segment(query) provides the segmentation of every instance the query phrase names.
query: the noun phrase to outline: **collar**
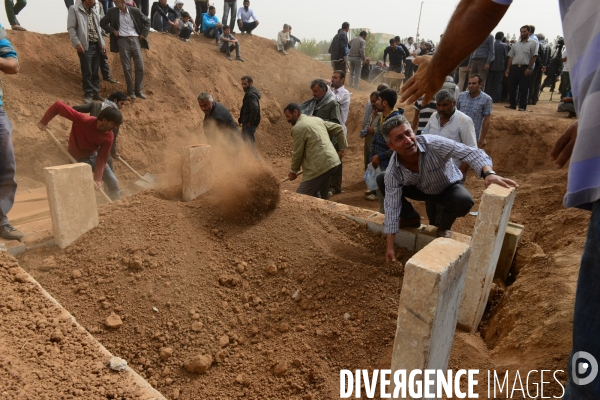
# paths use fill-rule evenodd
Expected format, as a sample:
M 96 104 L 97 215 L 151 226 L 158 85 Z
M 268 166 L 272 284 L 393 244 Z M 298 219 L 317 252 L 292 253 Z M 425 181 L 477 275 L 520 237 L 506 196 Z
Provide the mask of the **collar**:
M 467 89 L 468 95 L 468 97 L 472 99 L 476 99 L 480 97 L 481 97 L 482 91 L 480 90 L 479 94 L 477 96 L 473 97 L 472 98 L 470 91 L 469 93 Z
M 528 37 L 527 40 L 524 41 L 521 39 L 520 38 L 519 43 L 525 43 L 531 41 L 529 40 L 534 40 L 530 38 L 532 37 Z
M 451 123 L 456 115 L 458 111 L 455 106 L 453 114 L 450 117 L 448 121 L 444 126 L 445 126 Z M 443 127 L 441 124 L 441 117 L 439 113 L 440 112 L 436 112 L 436 117 L 441 128 Z
M 127 6 L 125 6 L 125 10 L 126 9 L 124 13 L 119 7 L 120 16 L 121 15 L 125 15 L 129 14 L 129 7 Z

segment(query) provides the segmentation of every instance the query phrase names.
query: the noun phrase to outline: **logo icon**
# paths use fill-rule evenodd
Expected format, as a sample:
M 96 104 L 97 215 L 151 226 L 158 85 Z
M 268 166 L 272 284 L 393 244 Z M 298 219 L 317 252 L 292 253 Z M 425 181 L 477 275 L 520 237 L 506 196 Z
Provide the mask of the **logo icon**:
M 580 386 L 586 385 L 590 383 L 595 379 L 598 374 L 598 363 L 596 359 L 591 354 L 584 351 L 579 351 L 573 355 L 572 362 L 572 373 L 571 375 L 574 383 Z M 582 378 L 580 377 L 585 375 L 587 375 L 586 377 Z

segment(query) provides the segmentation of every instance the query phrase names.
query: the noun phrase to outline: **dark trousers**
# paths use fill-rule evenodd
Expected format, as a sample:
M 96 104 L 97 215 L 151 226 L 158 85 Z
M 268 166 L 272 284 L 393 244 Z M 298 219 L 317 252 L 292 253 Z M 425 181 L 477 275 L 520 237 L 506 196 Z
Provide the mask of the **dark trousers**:
M 143 88 L 144 70 L 143 56 L 142 54 L 140 42 L 138 37 L 119 37 L 117 42 L 118 44 L 120 57 L 127 86 L 127 94 L 130 95 L 141 92 Z M 132 73 L 132 58 L 135 72 L 135 85 Z
M 530 81 L 530 104 L 534 105 L 538 102 L 542 79 L 542 75 L 543 75 L 541 66 L 537 65 L 540 63 L 537 63 L 535 69 L 532 71 Z
M 398 73 L 402 73 L 402 69 L 403 67 L 402 63 L 398 64 L 390 64 L 389 71 L 395 72 Z
M 224 33 L 223 32 L 222 28 L 208 28 L 210 29 L 206 29 L 203 34 L 205 37 L 212 38 L 216 38 L 214 39 L 218 42 L 220 40 L 220 36 Z
M 220 49 L 221 52 L 226 54 L 229 58 L 231 54 L 231 51 L 235 49 L 236 53 L 236 57 L 240 58 L 240 54 L 239 43 L 230 44 L 230 42 L 223 42 Z
M 113 0 L 101 0 L 98 2 L 100 2 L 103 8 L 104 12 L 105 15 L 107 11 L 110 8 L 114 7 L 114 5 Z
M 208 12 L 208 3 L 207 1 L 203 2 L 196 1 L 195 3 L 196 11 L 195 23 L 198 30 L 201 31 L 202 25 L 202 18 L 203 18 L 202 14 Z
M 525 72 L 528 66 L 526 65 L 512 65 L 509 74 L 509 102 L 511 107 L 516 107 L 517 103 L 517 90 L 518 88 L 519 104 L 519 108 L 526 109 L 528 101 L 531 75 L 525 77 Z
M 20 25 L 16 17 L 19 13 L 27 4 L 27 0 L 17 0 L 15 5 L 13 0 L 5 0 L 5 9 L 7 16 L 10 25 Z
M 12 124 L 5 112 L 2 106 L 0 106 L 0 227 L 9 224 L 7 216 L 13 205 L 17 187 L 17 182 L 15 181 L 16 165 L 12 140 Z
M 82 54 L 78 53 L 82 75 L 82 84 L 84 93 L 87 98 L 99 93 L 99 70 L 101 54 L 100 56 L 101 46 L 97 43 L 89 43 L 88 49 Z
M 256 20 L 252 22 L 247 22 L 239 23 L 238 26 L 240 30 L 240 32 L 244 32 L 251 33 L 257 26 Z
M 568 373 L 569 377 L 563 400 L 600 399 L 600 379 L 597 377 L 588 383 L 581 380 L 591 376 L 594 371 L 590 358 L 581 352 L 587 353 L 598 362 L 600 358 L 600 342 L 597 337 L 600 330 L 600 292 L 598 288 L 600 284 L 600 239 L 600 201 L 596 201 L 593 205 L 592 213 L 588 229 L 587 237 L 581 262 L 576 290 L 573 323 L 573 342 L 571 354 L 568 363 Z M 588 368 L 586 373 L 578 374 L 579 367 L 584 361 L 593 368 Z
M 255 135 L 257 128 L 256 126 L 243 126 L 242 129 L 242 137 L 245 141 L 249 141 L 254 147 L 255 143 Z
M 347 64 L 345 60 L 344 62 L 343 60 L 341 61 L 333 61 L 332 63 L 333 69 L 334 71 L 339 70 L 346 72 L 347 68 Z
M 139 9 L 141 9 L 142 13 L 148 17 L 150 14 L 149 0 L 135 0 L 135 2 Z
M 103 79 L 106 80 L 110 79 L 111 76 L 110 69 L 108 62 L 108 58 L 101 55 L 100 58 L 100 69 Z
M 567 97 L 568 92 L 571 88 L 570 77 L 570 72 L 568 71 L 564 71 L 566 72 L 562 72 L 561 77 L 560 83 L 559 90 L 561 97 Z
M 494 103 L 495 102 L 500 101 L 502 97 L 502 83 L 505 72 L 504 70 L 494 71 L 490 70 L 488 75 L 487 86 L 486 90 L 487 94 L 491 96 Z
M 237 15 L 237 1 L 224 1 L 224 10 L 223 17 L 221 22 L 223 26 L 227 25 L 227 20 L 229 14 L 230 16 L 230 21 L 229 26 L 232 33 L 234 31 L 235 23 Z
M 408 59 L 404 62 L 406 62 L 405 69 L 405 77 L 404 82 L 405 82 L 412 77 L 415 71 L 415 65 L 413 64 L 411 59 Z
M 303 181 L 298 187 L 296 193 L 303 194 L 323 199 L 327 199 L 332 175 L 333 175 L 337 168 L 337 166 L 327 171 L 321 175 L 317 177 L 307 181 Z
M 415 218 L 418 214 L 410 202 L 405 199 L 407 198 L 419 201 L 429 201 L 444 207 L 444 209 L 440 216 L 438 228 L 446 230 L 450 230 L 453 224 L 457 218 L 465 216 L 470 210 L 474 204 L 473 199 L 469 191 L 464 187 L 462 183 L 458 182 L 447 187 L 442 193 L 435 195 L 425 194 L 414 186 L 404 186 L 402 190 L 403 195 L 401 199 L 402 204 L 400 218 Z M 384 173 L 377 176 L 377 185 L 385 198 L 385 192 Z M 428 208 L 428 219 L 431 221 L 436 221 L 435 211 L 431 210 L 431 216 Z
M 188 27 L 184 27 L 180 30 L 179 37 L 185 39 L 189 39 L 193 30 Z
M 119 185 L 116 176 L 107 162 L 103 173 L 102 180 L 106 186 L 106 190 L 107 194 L 111 200 L 118 200 L 120 196 L 119 191 Z M 76 160 L 79 162 L 88 164 L 92 167 L 92 171 L 95 169 L 96 163 L 97 154 L 93 154 L 92 156 Z
M 155 12 L 154 16 L 151 22 L 152 22 L 152 28 L 160 32 L 166 31 L 166 32 L 170 31 L 171 27 L 170 20 L 169 18 L 164 18 L 159 12 Z

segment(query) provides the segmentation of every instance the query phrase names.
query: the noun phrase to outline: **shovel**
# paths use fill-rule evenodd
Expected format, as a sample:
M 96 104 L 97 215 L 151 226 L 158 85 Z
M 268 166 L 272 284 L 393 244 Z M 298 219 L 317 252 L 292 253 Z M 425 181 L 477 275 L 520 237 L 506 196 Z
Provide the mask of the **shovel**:
M 53 134 L 47 127 L 46 131 L 52 140 L 65 155 L 69 158 L 70 162 L 76 164 L 78 163 L 64 147 L 57 139 Z M 103 196 L 109 203 L 113 201 L 106 194 L 103 190 L 104 189 L 99 189 L 99 190 Z
M 141 187 L 146 189 L 150 189 L 154 187 L 158 183 L 158 179 L 153 175 L 147 172 L 142 176 L 124 160 L 120 155 L 115 158 L 122 163 L 132 172 L 140 179 L 134 183 Z
M 285 182 L 289 181 L 289 177 L 287 178 L 286 178 L 280 181 L 280 185 L 281 184 Z M 298 176 L 299 176 L 304 172 L 302 171 L 301 171 L 296 174 Z

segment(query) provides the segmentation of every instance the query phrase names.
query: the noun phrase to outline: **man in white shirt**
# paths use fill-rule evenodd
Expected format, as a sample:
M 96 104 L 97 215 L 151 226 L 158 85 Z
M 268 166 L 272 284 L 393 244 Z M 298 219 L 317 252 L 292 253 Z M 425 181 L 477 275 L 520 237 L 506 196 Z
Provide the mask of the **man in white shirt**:
M 346 72 L 341 70 L 335 70 L 331 79 L 331 89 L 337 100 L 340 105 L 340 122 L 344 130 L 344 134 L 347 134 L 346 123 L 349 111 L 350 101 L 350 92 L 344 87 Z M 331 194 L 337 194 L 341 193 L 342 181 L 342 164 L 341 162 L 331 180 Z M 334 142 L 334 146 L 338 152 L 339 151 L 337 142 Z
M 415 56 L 417 56 L 420 50 L 415 46 L 413 37 L 409 37 L 407 42 L 407 46 L 409 53 L 405 60 L 405 78 L 404 82 L 411 78 L 415 71 L 417 67 L 412 62 Z
M 260 24 L 257 18 L 252 9 L 249 8 L 250 2 L 249 0 L 245 0 L 243 3 L 243 7 L 240 7 L 237 14 L 237 21 L 241 34 L 247 33 L 251 35 L 253 30 Z

